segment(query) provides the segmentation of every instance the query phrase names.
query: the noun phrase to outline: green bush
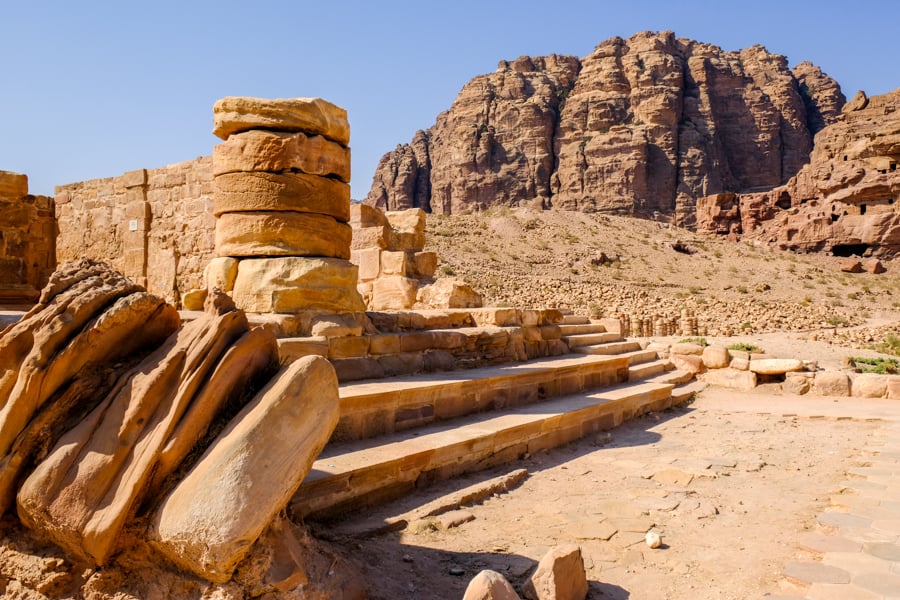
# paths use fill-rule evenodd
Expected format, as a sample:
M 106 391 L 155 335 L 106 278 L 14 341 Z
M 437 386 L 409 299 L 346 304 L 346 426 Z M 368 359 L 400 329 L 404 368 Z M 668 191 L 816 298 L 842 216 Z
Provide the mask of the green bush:
M 688 338 L 684 338 L 679 341 L 679 343 L 690 343 L 697 344 L 703 346 L 708 346 L 707 340 L 703 337 L 692 337 Z
M 859 372 L 867 373 L 888 374 L 894 374 L 900 372 L 900 361 L 893 359 L 878 358 L 856 357 L 850 357 L 856 368 Z
M 762 353 L 765 351 L 763 349 L 750 343 L 736 343 L 727 347 L 727 349 L 732 350 L 736 350 L 757 353 Z

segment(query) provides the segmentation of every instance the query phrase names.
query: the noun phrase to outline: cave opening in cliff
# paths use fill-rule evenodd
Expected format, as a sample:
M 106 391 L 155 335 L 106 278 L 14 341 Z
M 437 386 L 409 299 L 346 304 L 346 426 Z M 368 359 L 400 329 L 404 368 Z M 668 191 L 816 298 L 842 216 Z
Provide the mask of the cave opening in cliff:
M 867 210 L 867 205 L 865 204 L 860 204 L 860 215 L 865 215 Z
M 856 256 L 863 257 L 870 249 L 870 245 L 866 244 L 844 244 L 842 245 L 835 245 L 832 249 L 832 254 L 837 257 L 847 257 Z

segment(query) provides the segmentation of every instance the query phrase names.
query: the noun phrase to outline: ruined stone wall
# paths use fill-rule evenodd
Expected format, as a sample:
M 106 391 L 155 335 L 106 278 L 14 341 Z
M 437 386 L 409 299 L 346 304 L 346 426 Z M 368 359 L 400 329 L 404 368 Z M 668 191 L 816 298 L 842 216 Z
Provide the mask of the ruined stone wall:
M 0 302 L 30 302 L 36 299 L 38 291 L 45 285 L 56 264 L 54 259 L 56 230 L 53 214 L 53 201 L 49 197 L 28 195 L 27 175 L 4 171 L 0 171 Z
M 57 258 L 59 262 L 84 257 L 107 261 L 137 283 L 177 304 L 183 293 L 200 287 L 204 267 L 214 255 L 213 178 L 211 157 L 202 157 L 156 169 L 139 169 L 116 177 L 90 180 L 56 187 L 56 216 L 58 223 Z

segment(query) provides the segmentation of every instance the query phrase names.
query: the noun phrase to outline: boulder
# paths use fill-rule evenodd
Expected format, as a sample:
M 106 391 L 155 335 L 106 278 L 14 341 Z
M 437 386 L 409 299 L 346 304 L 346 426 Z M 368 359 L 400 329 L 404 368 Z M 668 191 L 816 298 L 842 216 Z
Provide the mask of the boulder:
M 673 343 L 669 351 L 671 355 L 681 354 L 682 355 L 691 355 L 702 356 L 705 347 L 696 343 L 686 342 Z
M 483 570 L 476 575 L 470 582 L 463 596 L 463 600 L 521 600 L 510 583 L 506 579 L 503 575 L 491 570 Z
M 707 368 L 714 369 L 724 368 L 729 366 L 730 358 L 728 351 L 726 348 L 719 346 L 708 346 L 703 349 L 702 356 L 703 363 Z
M 862 268 L 867 272 L 873 274 L 881 274 L 888 271 L 878 259 L 872 259 L 863 263 Z
M 803 364 L 801 360 L 789 358 L 787 359 L 770 358 L 766 359 L 751 359 L 749 365 L 749 370 L 757 374 L 770 375 L 782 375 L 788 372 L 799 371 L 803 369 Z
M 850 395 L 850 382 L 848 377 L 845 373 L 837 371 L 820 371 L 815 374 L 813 385 L 814 390 L 817 395 L 826 396 L 834 396 L 845 397 Z
M 531 600 L 583 600 L 587 597 L 588 585 L 580 546 L 572 545 L 554 547 L 541 559 L 535 572 L 526 582 L 522 588 L 525 597 Z
M 696 375 L 704 371 L 704 363 L 701 356 L 690 354 L 670 354 L 669 359 L 676 369 Z
M 418 289 L 418 280 L 398 275 L 377 277 L 373 283 L 372 298 L 369 309 L 377 311 L 382 310 L 411 309 L 416 301 Z
M 851 381 L 851 388 L 850 395 L 855 397 L 874 398 L 883 398 L 887 396 L 887 387 L 890 376 L 886 375 L 871 373 L 861 373 L 854 376 Z
M 862 264 L 859 260 L 851 258 L 843 259 L 839 262 L 839 267 L 840 271 L 850 273 L 862 273 L 864 270 Z
M 275 173 L 292 171 L 325 177 L 333 177 L 345 183 L 350 183 L 350 149 L 318 135 L 308 136 L 301 132 L 294 133 L 260 130 L 252 130 L 241 133 L 233 134 L 224 142 L 213 148 L 213 174 L 217 176 L 228 173 L 261 171 Z
M 328 361 L 318 356 L 307 356 L 299 359 L 283 369 L 231 422 L 215 440 L 190 472 L 163 501 L 151 524 L 152 544 L 163 554 L 175 563 L 208 580 L 223 583 L 229 580 L 237 564 L 247 555 L 255 541 L 274 518 L 287 504 L 334 430 L 339 416 L 338 382 L 334 370 Z
M 328 216 L 288 211 L 265 212 L 225 213 L 216 220 L 215 243 L 218 256 L 242 257 L 303 256 L 350 259 L 351 227 Z
M 786 374 L 784 383 L 782 385 L 782 389 L 787 393 L 798 395 L 806 394 L 810 391 L 814 377 L 814 373 L 790 372 Z
M 249 97 L 224 97 L 214 104 L 214 134 L 224 140 L 233 134 L 254 129 L 262 129 L 289 132 L 301 132 L 311 135 L 321 135 L 344 146 L 349 144 L 350 131 L 346 110 L 319 98 L 266 99 Z
M 483 306 L 482 298 L 473 288 L 460 278 L 442 278 L 431 284 L 423 286 L 419 289 L 416 301 L 418 307 L 425 308 L 477 308 Z
M 158 489 L 149 489 L 153 478 L 178 464 L 194 446 L 212 419 L 205 406 L 195 406 L 195 398 L 204 396 L 204 386 L 209 382 L 219 390 L 233 390 L 234 374 L 224 372 L 225 382 L 220 387 L 212 377 L 223 354 L 247 329 L 247 319 L 225 296 L 211 295 L 207 300 L 207 314 L 186 325 L 120 379 L 118 384 L 77 426 L 65 433 L 48 455 L 25 481 L 17 496 L 18 514 L 23 524 L 81 559 L 98 566 L 106 563 L 127 520 L 147 493 L 159 493 Z M 222 393 L 211 392 L 207 401 L 219 401 Z M 160 457 L 168 449 L 168 454 L 161 468 Z M 182 439 L 173 438 L 178 431 Z
M 231 212 L 266 211 L 292 211 L 330 216 L 342 222 L 349 222 L 350 190 L 349 185 L 330 178 L 300 173 L 237 172 L 220 175 L 214 178 L 214 202 L 213 211 L 216 217 Z
M 329 258 L 290 257 L 244 259 L 240 261 L 232 295 L 237 306 L 249 312 L 293 314 L 305 310 L 320 310 L 334 312 L 364 312 L 366 308 L 356 288 L 357 267 L 344 260 Z
M 231 257 L 214 257 L 208 263 L 204 271 L 204 279 L 206 286 L 209 290 L 216 288 L 228 292 L 233 289 L 238 270 L 238 260 Z
M 734 357 L 729 364 L 729 368 L 744 371 L 748 371 L 750 366 L 750 359 L 738 357 Z
M 699 378 L 710 385 L 714 385 L 727 388 L 747 391 L 756 387 L 757 381 L 757 374 L 751 371 L 746 371 L 729 368 L 709 370 Z
M 894 400 L 900 400 L 900 376 L 890 376 L 887 383 L 887 398 Z

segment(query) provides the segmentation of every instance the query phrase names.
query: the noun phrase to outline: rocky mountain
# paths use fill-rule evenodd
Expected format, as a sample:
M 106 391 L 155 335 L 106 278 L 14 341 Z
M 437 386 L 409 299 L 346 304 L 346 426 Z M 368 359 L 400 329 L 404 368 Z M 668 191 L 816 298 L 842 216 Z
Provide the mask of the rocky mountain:
M 836 118 L 845 100 L 836 82 L 808 62 L 789 70 L 786 58 L 758 46 L 735 52 L 677 37 L 671 32 L 641 32 L 628 39 L 614 38 L 601 43 L 590 55 L 581 59 L 569 56 L 526 57 L 500 62 L 496 72 L 476 77 L 464 86 L 449 110 L 439 115 L 434 126 L 416 134 L 410 144 L 401 145 L 381 158 L 366 203 L 390 210 L 419 207 L 431 212 L 448 214 L 499 206 L 524 206 L 651 216 L 655 213 L 671 216 L 676 224 L 693 225 L 697 198 L 719 193 L 771 188 L 787 182 L 808 160 L 814 134 Z
M 839 256 L 861 255 L 891 256 L 900 253 L 900 172 L 900 88 L 890 93 L 870 98 L 860 91 L 845 107 L 838 121 L 819 132 L 809 163 L 784 185 L 765 192 L 742 194 L 716 194 L 698 200 L 698 230 L 707 233 L 725 234 L 797 251 L 829 251 Z

